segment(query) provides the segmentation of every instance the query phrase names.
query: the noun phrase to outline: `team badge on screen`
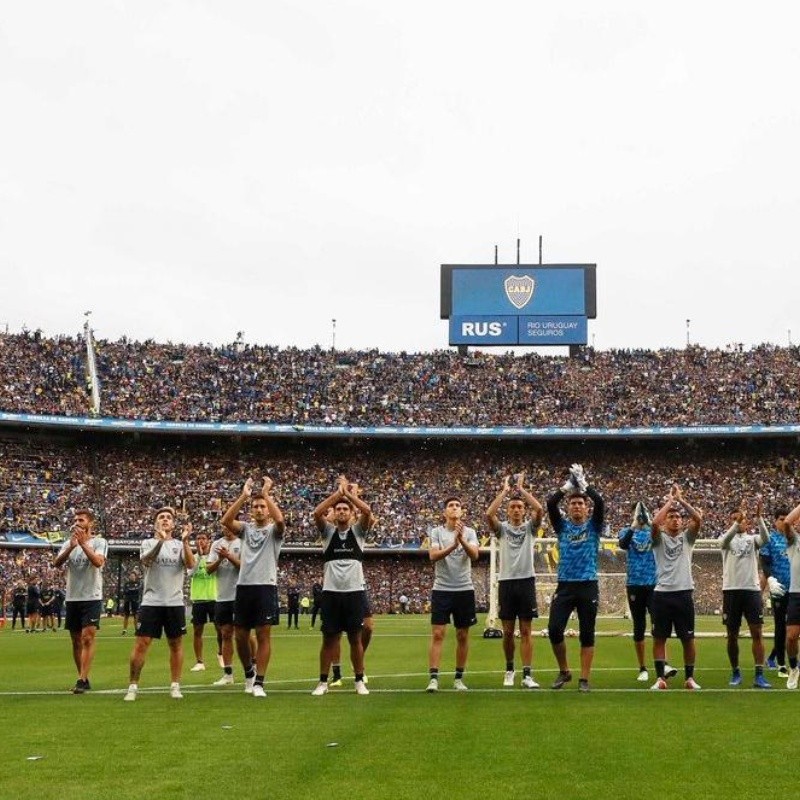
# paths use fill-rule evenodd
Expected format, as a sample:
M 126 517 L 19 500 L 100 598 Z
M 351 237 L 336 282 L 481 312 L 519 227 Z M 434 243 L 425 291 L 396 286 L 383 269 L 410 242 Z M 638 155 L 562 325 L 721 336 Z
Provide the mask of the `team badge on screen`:
M 509 300 L 517 309 L 521 309 L 529 303 L 533 296 L 535 287 L 535 280 L 529 276 L 512 276 L 505 279 L 504 284 L 506 296 Z

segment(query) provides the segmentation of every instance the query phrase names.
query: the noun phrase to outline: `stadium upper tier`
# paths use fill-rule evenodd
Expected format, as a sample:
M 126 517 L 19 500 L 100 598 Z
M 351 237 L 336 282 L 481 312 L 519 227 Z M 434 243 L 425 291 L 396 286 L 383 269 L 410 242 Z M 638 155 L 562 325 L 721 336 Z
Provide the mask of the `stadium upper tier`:
M 766 344 L 752 349 L 618 350 L 595 352 L 590 349 L 575 359 L 551 356 L 472 353 L 464 357 L 451 350 L 414 354 L 226 345 L 219 347 L 99 340 L 96 345 L 102 416 L 126 419 L 363 426 L 527 426 L 595 427 L 794 424 L 800 419 L 800 347 L 780 348 Z M 82 338 L 48 338 L 29 333 L 0 335 L 0 362 L 4 376 L 0 388 L 0 411 L 84 417 L 91 409 L 87 387 L 85 343 Z

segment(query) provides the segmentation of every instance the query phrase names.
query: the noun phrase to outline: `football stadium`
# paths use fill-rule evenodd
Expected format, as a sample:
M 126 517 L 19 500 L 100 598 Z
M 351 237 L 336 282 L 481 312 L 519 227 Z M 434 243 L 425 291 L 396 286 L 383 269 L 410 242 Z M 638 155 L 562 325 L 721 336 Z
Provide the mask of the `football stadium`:
M 800 698 L 800 349 L 797 338 L 800 95 L 797 91 L 799 10 L 793 5 L 532 3 L 205 0 L 157 2 L 0 3 L 0 144 L 0 661 L 0 800 L 516 800 L 773 797 L 794 791 L 792 719 Z
M 791 736 L 770 737 L 770 759 L 749 757 L 764 727 L 790 712 L 796 698 L 778 667 L 789 663 L 784 653 L 765 660 L 775 641 L 769 589 L 763 594 L 763 674 L 771 689 L 754 687 L 755 662 L 746 620 L 740 635 L 740 685 L 733 684 L 723 616 L 721 540 L 736 513 L 744 512 L 743 529 L 755 534 L 758 503 L 771 528 L 775 509 L 796 506 L 798 348 L 759 347 L 746 352 L 705 350 L 598 352 L 580 346 L 570 357 L 447 351 L 416 354 L 270 348 L 233 344 L 221 348 L 94 340 L 88 325 L 83 337 L 53 339 L 32 332 L 2 336 L 2 523 L 0 561 L 4 599 L 1 702 L 11 726 L 5 749 L 7 796 L 99 797 L 110 791 L 121 797 L 142 797 L 141 764 L 148 763 L 148 792 L 160 797 L 217 796 L 219 774 L 230 789 L 268 797 L 369 794 L 405 798 L 430 790 L 451 797 L 531 791 L 544 796 L 637 796 L 644 785 L 662 792 L 684 781 L 700 782 L 712 796 L 749 791 L 776 779 L 774 758 L 790 758 Z M 190 547 L 221 537 L 224 517 L 250 479 L 258 489 L 268 477 L 285 526 L 276 572 L 280 618 L 273 628 L 263 699 L 248 694 L 241 660 L 228 654 L 228 684 L 212 619 L 194 636 L 190 577 L 182 577 L 187 628 L 178 700 L 171 695 L 169 647 L 155 638 L 140 677 L 136 703 L 125 703 L 137 620 L 128 598 L 141 599 L 143 541 L 153 540 L 155 512 L 169 506 L 180 526 L 191 523 Z M 589 691 L 579 691 L 581 622 L 571 614 L 563 634 L 573 681 L 553 690 L 560 672 L 548 635 L 548 618 L 559 580 L 560 544 L 546 512 L 527 541 L 536 575 L 530 675 L 540 688 L 524 688 L 521 631 L 515 631 L 511 686 L 497 603 L 502 566 L 485 514 L 509 477 L 543 505 L 568 480 L 575 463 L 602 497 L 606 515 L 595 547 L 599 598 Z M 697 621 L 696 690 L 686 690 L 681 642 L 670 639 L 667 658 L 679 673 L 657 692 L 649 623 L 643 665 L 638 662 L 627 594 L 627 555 L 616 535 L 633 524 L 637 502 L 653 516 L 675 483 L 704 518 L 691 565 Z M 342 475 L 375 518 L 363 541 L 363 575 L 372 610 L 372 636 L 363 661 L 369 696 L 358 695 L 347 640 L 322 697 L 311 694 L 319 682 L 320 626 L 314 599 L 327 563 L 314 511 L 337 492 Z M 468 659 L 459 665 L 455 631 L 444 631 L 437 693 L 429 693 L 433 541 L 449 496 L 460 497 L 465 525 L 476 531 L 479 554 L 471 569 L 478 624 L 468 624 Z M 102 607 L 87 690 L 75 693 L 76 669 L 65 613 L 65 569 L 54 558 L 74 537 L 76 514 L 91 509 L 97 533 L 107 545 L 102 572 Z M 449 746 L 476 774 L 458 779 L 439 767 Z M 554 406 L 562 409 L 558 429 L 540 425 Z M 493 391 L 500 370 L 516 392 Z M 242 758 L 253 769 L 228 766 L 228 758 Z M 467 691 L 452 688 L 458 666 Z M 637 380 L 647 380 L 647 406 Z

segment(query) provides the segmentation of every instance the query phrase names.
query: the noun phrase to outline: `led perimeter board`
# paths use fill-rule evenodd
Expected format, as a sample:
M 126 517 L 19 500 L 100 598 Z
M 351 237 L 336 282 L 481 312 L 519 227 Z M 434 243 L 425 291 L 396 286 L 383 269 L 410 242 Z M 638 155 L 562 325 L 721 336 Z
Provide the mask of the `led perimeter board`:
M 596 264 L 552 264 L 548 265 L 441 265 L 441 319 L 449 319 L 449 345 L 499 346 L 586 345 L 588 333 L 587 320 L 596 318 Z

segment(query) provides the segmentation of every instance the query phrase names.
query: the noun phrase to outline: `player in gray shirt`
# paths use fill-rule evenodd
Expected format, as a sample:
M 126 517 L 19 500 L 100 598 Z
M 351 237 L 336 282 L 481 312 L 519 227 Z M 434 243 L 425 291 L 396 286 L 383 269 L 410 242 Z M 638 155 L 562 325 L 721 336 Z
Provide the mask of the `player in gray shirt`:
M 514 686 L 515 622 L 519 618 L 520 645 L 523 667 L 522 688 L 540 688 L 532 675 L 533 644 L 531 634 L 531 620 L 538 616 L 533 555 L 533 541 L 540 528 L 543 512 L 542 504 L 524 487 L 525 472 L 517 476 L 515 491 L 513 495 L 509 477 L 505 478 L 501 490 L 486 511 L 486 519 L 499 544 L 500 568 L 498 589 L 500 610 L 499 616 L 503 627 L 503 647 L 506 663 L 503 685 L 509 687 Z M 501 522 L 498 516 L 498 512 L 504 500 L 510 496 L 507 506 L 507 521 Z M 526 521 L 526 507 L 531 509 L 532 517 Z
M 467 687 L 463 680 L 469 649 L 469 628 L 477 623 L 474 590 L 471 574 L 472 563 L 479 558 L 479 541 L 475 530 L 464 525 L 461 499 L 452 495 L 444 500 L 444 524 L 433 529 L 430 534 L 429 557 L 435 566 L 431 605 L 431 619 L 432 633 L 429 651 L 429 677 L 427 692 L 436 692 L 439 688 L 439 669 L 446 628 L 452 616 L 457 638 L 454 688 L 458 691 L 466 691 Z
M 256 698 L 265 698 L 264 682 L 271 655 L 271 631 L 273 626 L 279 624 L 279 607 L 277 587 L 277 565 L 285 528 L 284 515 L 270 494 L 275 483 L 265 475 L 261 492 L 253 492 L 254 480 L 248 478 L 239 497 L 226 511 L 221 521 L 223 526 L 241 537 L 240 567 L 237 583 L 234 613 L 235 639 L 237 652 L 245 672 L 245 692 Z M 250 505 L 251 522 L 242 522 L 236 518 L 247 501 Z M 255 668 L 252 663 L 250 631 L 256 634 Z
M 213 683 L 218 686 L 229 685 L 234 683 L 232 663 L 233 658 L 234 610 L 237 584 L 241 562 L 241 541 L 238 535 L 228 528 L 223 528 L 224 536 L 212 543 L 207 562 L 207 569 L 209 573 L 217 575 L 217 598 L 214 611 L 216 625 L 221 637 L 223 676 Z
M 91 510 L 81 509 L 75 513 L 72 536 L 61 548 L 54 562 L 55 567 L 67 564 L 66 613 L 65 628 L 70 632 L 73 658 L 79 675 L 72 693 L 81 694 L 90 689 L 89 675 L 95 651 L 95 637 L 102 611 L 103 586 L 102 571 L 106 559 L 108 546 L 106 540 L 94 534 L 95 516 Z
M 130 683 L 124 699 L 129 702 L 136 700 L 140 676 L 153 638 L 160 639 L 163 631 L 168 641 L 171 682 L 169 695 L 174 699 L 182 699 L 180 680 L 183 662 L 183 637 L 186 633 L 183 588 L 185 572 L 194 566 L 195 560 L 189 541 L 192 530 L 191 523 L 184 524 L 180 540 L 173 538 L 176 522 L 175 510 L 165 506 L 156 512 L 153 537 L 142 542 L 140 548 L 140 559 L 144 574 L 143 595 L 136 627 L 136 639 L 130 658 Z
M 753 688 L 764 689 L 772 688 L 763 673 L 765 651 L 762 634 L 763 620 L 763 605 L 758 570 L 758 549 L 769 541 L 769 532 L 764 523 L 762 500 L 758 497 L 756 515 L 761 524 L 758 535 L 746 533 L 747 519 L 743 504 L 731 513 L 732 524 L 720 541 L 723 569 L 723 611 L 722 620 L 727 632 L 727 651 L 732 670 L 729 685 L 736 687 L 742 685 L 742 677 L 739 665 L 739 638 L 742 616 L 746 619 L 750 631 L 755 670 Z
M 362 564 L 365 538 L 374 521 L 370 507 L 353 489 L 343 474 L 338 480 L 337 488 L 314 509 L 313 518 L 322 538 L 324 573 L 321 603 L 323 640 L 320 652 L 320 680 L 311 695 L 318 696 L 326 694 L 328 689 L 327 678 L 330 666 L 337 658 L 342 632 L 347 634 L 355 680 L 355 691 L 360 695 L 368 695 L 369 691 L 364 682 L 364 652 L 361 634 L 365 607 L 365 585 Z M 326 515 L 333 508 L 333 522 L 327 522 Z M 358 521 L 353 521 L 354 509 L 358 514 Z
M 672 634 L 673 627 L 683 646 L 685 677 L 685 688 L 691 690 L 701 689 L 694 678 L 695 649 L 694 636 L 695 615 L 693 597 L 694 584 L 691 571 L 692 551 L 702 523 L 702 514 L 691 506 L 685 499 L 679 486 L 674 484 L 662 507 L 653 518 L 651 534 L 657 574 L 657 583 L 654 590 L 652 619 L 653 623 L 654 657 L 657 679 L 651 688 L 657 690 L 668 689 L 665 676 L 666 650 L 666 641 Z M 682 511 L 688 514 L 688 523 L 684 529 Z

